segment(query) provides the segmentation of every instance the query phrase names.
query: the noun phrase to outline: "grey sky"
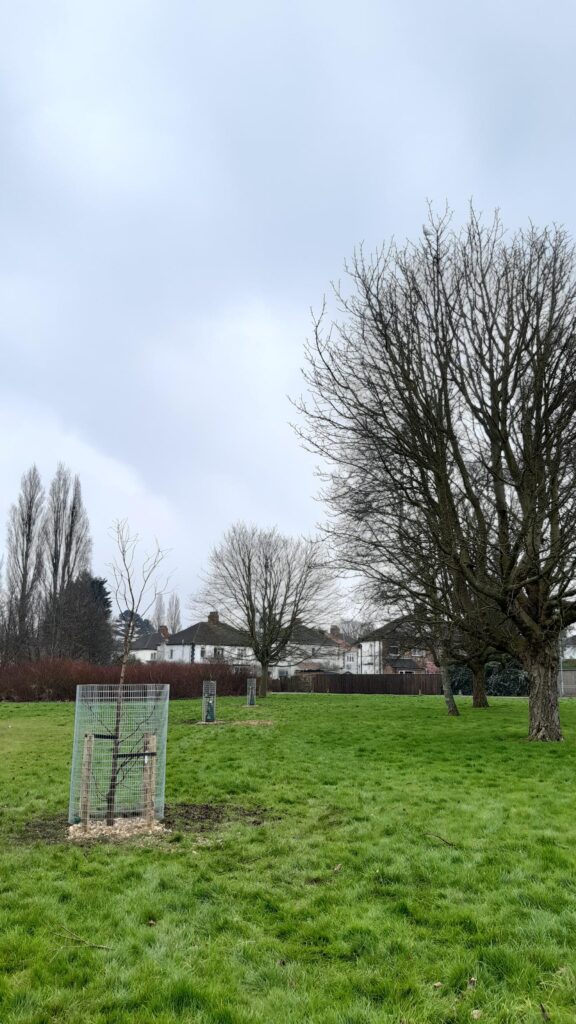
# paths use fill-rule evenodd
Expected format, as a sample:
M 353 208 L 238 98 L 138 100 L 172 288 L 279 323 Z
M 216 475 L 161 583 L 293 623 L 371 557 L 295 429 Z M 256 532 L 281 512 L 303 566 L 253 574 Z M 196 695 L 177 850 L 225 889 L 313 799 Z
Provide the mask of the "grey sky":
M 299 371 L 311 304 L 315 307 L 356 243 L 414 234 L 424 219 L 426 197 L 442 204 L 446 197 L 461 217 L 471 196 L 482 210 L 499 206 L 508 225 L 559 220 L 574 230 L 576 148 L 573 63 L 576 11 L 572 2 L 380 2 L 148 2 L 144 0 L 24 0 L 3 4 L 0 38 L 0 217 L 3 244 L 0 250 L 0 473 L 0 525 L 16 495 L 21 473 L 35 460 L 47 481 L 60 458 L 81 475 L 95 542 L 95 570 L 102 572 L 110 551 L 106 531 L 113 518 L 128 516 L 135 529 L 171 548 L 176 584 L 183 596 L 193 589 L 207 550 L 234 519 L 245 518 L 295 533 L 311 530 L 320 516 L 311 458 L 300 450 L 287 422 L 292 413 L 285 395 L 300 390 Z

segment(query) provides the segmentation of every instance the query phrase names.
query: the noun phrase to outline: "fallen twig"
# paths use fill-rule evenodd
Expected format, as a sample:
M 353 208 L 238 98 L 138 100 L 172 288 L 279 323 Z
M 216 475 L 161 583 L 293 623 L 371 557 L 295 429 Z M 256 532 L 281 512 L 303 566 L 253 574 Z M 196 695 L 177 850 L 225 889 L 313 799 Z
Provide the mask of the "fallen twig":
M 437 834 L 428 832 L 424 832 L 423 835 L 430 837 L 435 838 L 439 840 L 446 845 L 452 848 L 457 848 L 456 845 L 443 837 Z
M 67 936 L 73 940 L 82 944 L 87 947 L 96 949 L 107 950 L 112 950 L 113 947 L 105 945 L 96 944 L 85 939 L 81 936 L 65 928 L 60 931 L 60 934 Z

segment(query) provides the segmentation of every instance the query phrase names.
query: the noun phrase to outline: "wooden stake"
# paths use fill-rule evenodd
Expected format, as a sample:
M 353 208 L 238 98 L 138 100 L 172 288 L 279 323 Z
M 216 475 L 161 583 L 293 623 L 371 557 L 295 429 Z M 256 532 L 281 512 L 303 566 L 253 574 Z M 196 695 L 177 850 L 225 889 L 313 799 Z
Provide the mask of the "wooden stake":
M 83 829 L 87 833 L 90 819 L 90 786 L 94 744 L 94 735 L 86 732 L 84 742 L 81 781 L 80 810 L 80 817 Z
M 150 752 L 152 756 L 150 758 L 150 817 L 148 823 L 152 825 L 154 821 L 156 786 L 157 764 L 157 738 L 154 734 L 150 736 Z
M 144 733 L 144 753 L 149 756 L 144 758 L 143 782 L 144 812 L 147 824 L 151 825 L 154 821 L 156 778 L 156 760 L 157 738 L 154 734 Z

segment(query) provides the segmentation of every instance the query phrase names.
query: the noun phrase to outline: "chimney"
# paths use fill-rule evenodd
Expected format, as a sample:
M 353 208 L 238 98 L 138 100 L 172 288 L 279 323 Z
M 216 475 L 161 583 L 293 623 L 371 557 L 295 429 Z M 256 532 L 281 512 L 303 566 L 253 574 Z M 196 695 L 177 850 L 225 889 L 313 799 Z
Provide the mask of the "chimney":
M 208 615 L 208 620 L 207 618 L 208 623 L 214 625 L 219 624 L 219 615 L 218 611 L 211 611 Z
M 165 625 L 161 625 L 158 630 L 162 637 L 166 640 L 168 640 L 170 635 L 169 632 L 168 627 Z
M 341 632 L 340 627 L 336 625 L 332 625 L 330 628 L 330 636 L 337 638 L 341 637 Z

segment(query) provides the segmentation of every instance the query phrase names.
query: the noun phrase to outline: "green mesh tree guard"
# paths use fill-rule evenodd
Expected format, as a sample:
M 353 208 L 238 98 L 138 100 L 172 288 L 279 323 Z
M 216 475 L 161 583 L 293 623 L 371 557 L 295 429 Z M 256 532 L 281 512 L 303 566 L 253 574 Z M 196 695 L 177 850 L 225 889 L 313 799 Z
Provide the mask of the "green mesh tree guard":
M 257 680 L 254 678 L 248 678 L 247 681 L 247 706 L 256 706 L 256 688 Z
M 211 680 L 203 682 L 202 718 L 202 724 L 213 723 L 216 721 L 216 682 Z
M 151 822 L 164 817 L 164 798 L 169 684 L 112 686 L 100 685 L 78 685 L 77 692 L 69 812 L 69 822 L 86 824 L 93 819 L 106 820 L 109 825 L 121 817 L 142 817 Z

